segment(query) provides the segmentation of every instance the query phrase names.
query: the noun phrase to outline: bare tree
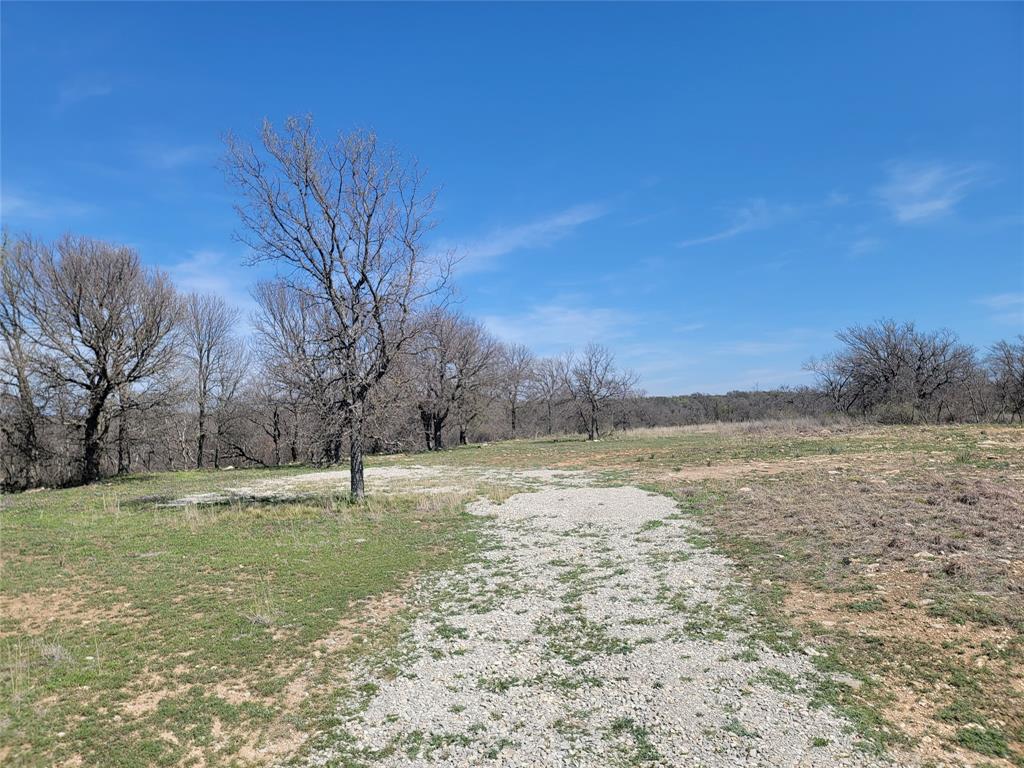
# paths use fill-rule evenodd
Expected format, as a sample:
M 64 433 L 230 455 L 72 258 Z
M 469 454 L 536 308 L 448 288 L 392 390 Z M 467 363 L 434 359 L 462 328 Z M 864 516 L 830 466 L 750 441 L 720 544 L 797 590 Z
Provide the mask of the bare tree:
M 540 358 L 535 365 L 529 388 L 529 397 L 539 403 L 543 409 L 547 435 L 554 433 L 555 416 L 558 409 L 569 401 L 569 395 L 566 386 L 565 379 L 558 360 L 551 358 Z
M 373 133 L 354 132 L 327 142 L 316 133 L 311 117 L 287 119 L 282 134 L 265 120 L 259 149 L 228 136 L 225 170 L 243 198 L 236 208 L 242 224 L 240 239 L 252 248 L 254 261 L 273 260 L 286 266 L 280 281 L 285 290 L 302 297 L 318 314 L 316 346 L 332 362 L 331 406 L 342 414 L 349 438 L 352 498 L 364 497 L 363 467 L 365 410 L 372 393 L 406 349 L 414 330 L 412 317 L 419 304 L 446 288 L 448 265 L 427 260 L 424 244 L 436 193 L 423 189 L 423 176 L 414 163 L 405 163 L 395 151 L 381 147 Z
M 499 380 L 499 387 L 503 404 L 508 417 L 511 437 L 516 438 L 518 408 L 528 392 L 533 375 L 535 360 L 533 353 L 523 344 L 512 344 L 503 346 L 501 358 L 501 372 Z
M 563 382 L 591 441 L 600 436 L 600 414 L 611 402 L 624 400 L 634 387 L 637 378 L 630 372 L 620 372 L 616 369 L 613 352 L 601 345 L 590 342 L 580 356 L 570 352 L 561 361 Z
M 1009 416 L 1011 423 L 1014 417 L 1024 422 L 1024 335 L 1019 335 L 1016 342 L 1004 340 L 999 342 L 992 347 L 986 359 L 995 387 L 1000 406 Z
M 79 482 L 89 482 L 99 477 L 101 449 L 110 424 L 106 411 L 110 397 L 124 388 L 142 385 L 168 372 L 174 358 L 174 346 L 169 342 L 179 316 L 179 299 L 165 273 L 143 269 L 134 250 L 86 238 L 66 236 L 57 242 L 55 248 L 41 247 L 31 286 L 32 306 L 37 326 L 36 341 L 46 354 L 42 362 L 48 378 L 79 393 L 82 455 Z
M 196 407 L 197 428 L 196 433 L 196 468 L 203 468 L 206 453 L 208 412 L 213 398 L 219 398 L 224 394 L 216 390 L 218 383 L 235 380 L 227 369 L 239 363 L 236 353 L 242 341 L 234 334 L 239 317 L 238 309 L 229 306 L 220 296 L 191 293 L 185 298 L 182 323 L 185 346 L 185 356 L 188 366 L 190 383 L 193 388 L 193 400 Z
M 414 379 L 417 392 L 417 403 L 427 450 L 441 450 L 444 446 L 444 427 L 450 415 L 456 413 L 460 422 L 459 439 L 460 445 L 466 441 L 466 430 L 473 419 L 480 394 L 484 387 L 493 380 L 493 369 L 499 353 L 499 345 L 486 331 L 481 324 L 446 310 L 437 309 L 426 314 L 421 320 L 422 328 L 415 348 Z
M 820 360 L 812 360 L 806 367 L 817 375 L 819 385 L 839 411 L 848 413 L 871 414 L 885 421 L 941 420 L 951 397 L 960 392 L 976 372 L 974 349 L 960 342 L 955 334 L 947 330 L 932 332 L 919 331 L 913 324 L 886 320 L 871 325 L 850 327 L 836 334 L 842 345 L 840 350 Z
M 40 442 L 38 432 L 40 416 L 33 379 L 33 344 L 30 336 L 31 324 L 28 289 L 32 265 L 33 243 L 26 238 L 19 238 L 12 243 L 4 231 L 0 245 L 0 431 L 8 448 L 4 453 L 5 483 L 13 488 L 27 488 L 38 480 Z
M 946 328 L 935 332 L 923 332 L 915 330 L 908 335 L 909 361 L 913 388 L 911 394 L 915 409 L 925 418 L 932 417 L 938 424 L 949 401 L 970 379 L 977 368 L 974 348 L 960 342 L 956 334 Z

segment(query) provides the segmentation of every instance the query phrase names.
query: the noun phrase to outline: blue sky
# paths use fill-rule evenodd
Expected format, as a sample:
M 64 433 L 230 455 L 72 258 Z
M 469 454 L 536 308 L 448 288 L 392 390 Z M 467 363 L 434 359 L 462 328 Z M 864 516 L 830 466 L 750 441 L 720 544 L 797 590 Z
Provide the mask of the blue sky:
M 225 130 L 253 138 L 261 120 L 311 112 L 324 131 L 369 126 L 426 165 L 441 191 L 436 244 L 457 248 L 463 258 L 459 280 L 461 306 L 502 337 L 550 354 L 593 339 L 610 345 L 652 394 L 805 384 L 804 361 L 833 347 L 834 329 L 887 316 L 955 330 L 978 347 L 1024 330 L 1024 4 L 416 4 L 3 4 L 2 8 L 2 205 L 4 226 L 48 238 L 70 231 L 133 244 L 147 262 L 167 269 L 183 288 L 217 291 L 245 307 L 255 274 L 235 240 L 231 192 L 217 168 Z

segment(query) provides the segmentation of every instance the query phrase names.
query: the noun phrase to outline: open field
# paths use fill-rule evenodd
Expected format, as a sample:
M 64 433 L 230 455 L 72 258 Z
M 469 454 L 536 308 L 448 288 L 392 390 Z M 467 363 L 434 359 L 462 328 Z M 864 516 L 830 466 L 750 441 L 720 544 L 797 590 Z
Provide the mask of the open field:
M 868 427 L 795 423 L 638 431 L 591 443 L 574 438 L 514 441 L 370 461 L 367 502 L 355 506 L 341 500 L 348 473 L 300 468 L 135 476 L 78 489 L 41 491 L 3 499 L 0 757 L 10 765 L 503 764 L 872 765 L 876 763 L 1021 766 L 1024 756 L 1024 429 L 1001 427 Z M 537 728 L 516 725 L 536 715 Z

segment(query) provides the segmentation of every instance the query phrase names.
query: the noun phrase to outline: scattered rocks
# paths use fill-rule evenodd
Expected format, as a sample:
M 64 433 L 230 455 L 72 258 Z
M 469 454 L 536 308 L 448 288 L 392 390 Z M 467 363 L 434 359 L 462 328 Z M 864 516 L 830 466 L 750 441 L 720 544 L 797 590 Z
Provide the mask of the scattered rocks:
M 357 670 L 353 696 L 338 714 L 341 723 L 309 758 L 310 765 L 361 764 L 388 766 L 527 766 L 597 768 L 619 764 L 724 768 L 728 766 L 875 766 L 879 762 L 857 750 L 848 723 L 826 708 L 812 706 L 799 681 L 813 673 L 805 654 L 778 654 L 762 644 L 743 590 L 726 558 L 694 542 L 702 531 L 692 520 L 681 518 L 673 501 L 633 488 L 564 487 L 513 496 L 501 505 L 479 502 L 471 511 L 486 518 L 483 534 L 495 542 L 479 561 L 420 585 L 415 601 L 420 612 L 396 651 Z M 851 687 L 861 682 L 835 677 Z

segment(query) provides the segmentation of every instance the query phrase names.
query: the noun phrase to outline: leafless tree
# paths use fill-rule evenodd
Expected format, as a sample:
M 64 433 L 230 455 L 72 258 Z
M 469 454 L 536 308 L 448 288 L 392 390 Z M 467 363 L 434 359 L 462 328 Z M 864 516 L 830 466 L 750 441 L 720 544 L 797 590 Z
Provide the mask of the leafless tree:
M 509 420 L 509 429 L 511 437 L 516 438 L 518 411 L 521 403 L 527 394 L 533 377 L 534 355 L 524 344 L 510 344 L 503 347 L 501 357 L 501 370 L 499 380 L 499 387 L 504 408 Z
M 363 468 L 365 409 L 373 391 L 386 376 L 413 336 L 413 314 L 421 303 L 437 295 L 447 286 L 448 264 L 428 260 L 424 240 L 430 228 L 435 192 L 423 189 L 423 176 L 414 163 L 405 163 L 394 150 L 380 146 L 374 133 L 354 132 L 325 142 L 308 118 L 288 118 L 281 133 L 265 120 L 259 149 L 231 136 L 227 138 L 226 172 L 241 194 L 242 202 L 236 208 L 243 226 L 238 237 L 252 249 L 254 260 L 272 260 L 283 265 L 281 283 L 285 290 L 302 297 L 318 314 L 316 346 L 333 362 L 332 407 L 342 413 L 349 439 L 352 498 L 364 496 Z
M 475 415 L 474 410 L 483 389 L 493 381 L 494 366 L 499 354 L 499 345 L 481 324 L 444 309 L 436 309 L 425 314 L 421 320 L 421 331 L 416 342 L 414 362 L 417 403 L 427 450 L 441 450 L 444 446 L 444 427 L 450 415 L 456 413 L 460 422 L 459 441 L 465 443 L 466 430 Z
M 65 236 L 53 247 L 40 247 L 30 286 L 37 342 L 45 354 L 41 362 L 49 379 L 78 393 L 82 452 L 79 482 L 90 482 L 100 476 L 101 447 L 110 425 L 106 410 L 111 396 L 124 389 L 146 385 L 154 379 L 166 374 L 173 362 L 175 353 L 171 338 L 179 317 L 179 298 L 165 273 L 144 269 L 135 250 L 86 238 Z
M 601 344 L 589 343 L 580 356 L 570 352 L 561 359 L 563 382 L 591 441 L 600 436 L 600 415 L 610 403 L 623 400 L 629 395 L 636 382 L 636 376 L 630 372 L 619 372 L 616 367 L 613 353 Z
M 960 342 L 955 334 L 947 330 L 928 332 L 918 330 L 913 324 L 886 320 L 871 325 L 850 327 L 836 334 L 842 348 L 824 359 L 810 361 L 807 367 L 816 374 L 821 388 L 840 411 L 900 421 L 941 420 L 951 397 L 962 389 L 976 371 L 974 349 Z
M 1000 406 L 1009 416 L 1011 423 L 1014 417 L 1024 422 L 1024 335 L 1018 335 L 1016 342 L 1005 340 L 999 342 L 992 347 L 986 359 L 995 387 Z
M 566 388 L 565 378 L 558 360 L 551 358 L 541 358 L 535 364 L 529 388 L 529 397 L 540 405 L 544 415 L 544 421 L 547 435 L 551 435 L 555 429 L 555 417 L 559 408 L 569 402 L 570 397 Z
M 217 389 L 217 384 L 237 385 L 238 378 L 230 369 L 240 363 L 237 352 L 243 343 L 235 333 L 240 311 L 228 305 L 220 296 L 191 293 L 185 298 L 182 322 L 185 354 L 196 412 L 196 468 L 204 467 L 207 444 L 207 419 L 212 400 L 222 398 L 225 393 Z
M 940 422 L 950 399 L 969 381 L 976 369 L 975 352 L 973 348 L 960 342 L 956 334 L 947 329 L 931 332 L 923 332 L 915 329 L 908 337 L 910 371 L 912 376 L 912 395 L 914 406 L 923 418 Z
M 30 335 L 32 322 L 30 314 L 28 289 L 32 265 L 33 242 L 24 237 L 12 241 L 4 231 L 0 245 L 0 430 L 7 448 L 3 453 L 5 483 L 13 488 L 26 488 L 34 484 L 38 478 L 40 445 L 39 435 L 40 409 L 33 380 L 33 343 Z

